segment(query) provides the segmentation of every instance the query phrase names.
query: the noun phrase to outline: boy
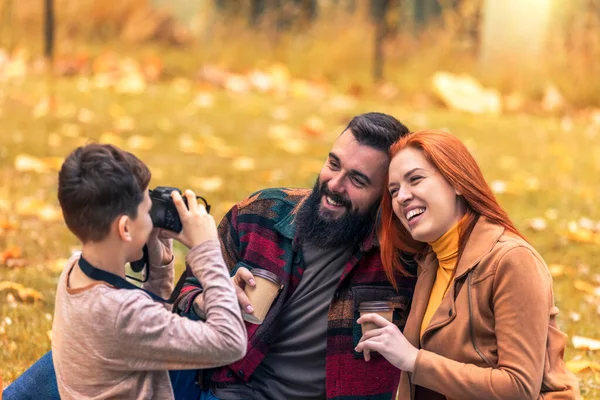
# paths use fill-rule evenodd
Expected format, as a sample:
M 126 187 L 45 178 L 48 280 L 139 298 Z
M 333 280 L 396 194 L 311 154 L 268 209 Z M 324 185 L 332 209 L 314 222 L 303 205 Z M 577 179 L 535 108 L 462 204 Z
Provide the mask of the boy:
M 189 210 L 178 193 L 171 194 L 183 224 L 182 233 L 162 232 L 153 228 L 150 216 L 151 201 L 147 190 L 151 175 L 146 165 L 133 155 L 110 145 L 89 144 L 73 151 L 66 159 L 59 174 L 58 196 L 66 225 L 81 242 L 82 250 L 70 259 L 59 280 L 56 297 L 52 350 L 61 399 L 109 398 L 148 399 L 173 399 L 173 393 L 167 370 L 214 367 L 234 362 L 245 355 L 247 338 L 235 292 L 222 257 L 214 220 L 197 201 L 193 191 L 186 191 Z M 174 266 L 171 241 L 166 237 L 173 237 L 189 248 L 186 261 L 204 287 L 203 306 L 207 322 L 190 320 L 171 313 L 168 306 L 153 299 L 148 293 L 138 289 L 119 289 L 105 282 L 92 279 L 81 269 L 81 265 L 89 265 L 125 279 L 125 264 L 142 258 L 144 244 L 148 244 L 150 279 L 143 285 L 145 289 L 163 298 L 168 298 L 173 289 Z

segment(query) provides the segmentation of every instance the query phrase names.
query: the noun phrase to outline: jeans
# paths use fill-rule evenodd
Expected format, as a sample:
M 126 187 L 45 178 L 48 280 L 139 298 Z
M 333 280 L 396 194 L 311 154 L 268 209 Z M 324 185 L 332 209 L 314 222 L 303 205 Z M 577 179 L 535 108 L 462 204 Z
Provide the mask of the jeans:
M 60 400 L 52 358 L 51 350 L 35 363 L 3 391 L 1 398 L 4 400 Z M 183 370 L 181 371 L 169 371 L 170 376 L 175 396 L 175 400 L 220 400 L 208 390 L 203 391 L 197 386 L 195 382 L 197 370 Z
M 41 399 L 56 400 L 60 400 L 52 358 L 51 352 L 48 352 L 40 359 L 35 363 L 3 391 L 2 399 L 7 400 L 36 400 Z

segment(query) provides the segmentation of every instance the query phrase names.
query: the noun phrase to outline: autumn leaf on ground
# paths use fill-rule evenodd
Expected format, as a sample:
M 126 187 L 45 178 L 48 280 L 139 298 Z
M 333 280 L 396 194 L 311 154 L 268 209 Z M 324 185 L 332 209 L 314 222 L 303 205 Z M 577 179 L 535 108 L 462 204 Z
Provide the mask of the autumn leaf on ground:
M 114 145 L 118 147 L 123 147 L 124 140 L 119 136 L 111 132 L 106 132 L 101 135 L 99 139 L 100 143 L 110 144 Z
M 15 211 L 18 215 L 39 218 L 44 221 L 57 221 L 61 219 L 61 211 L 58 207 L 45 203 L 38 199 L 30 197 L 24 198 L 19 201 L 16 206 Z
M 548 267 L 552 276 L 554 277 L 558 277 L 564 275 L 565 273 L 565 269 L 564 265 L 558 264 L 549 264 Z
M 539 232 L 544 231 L 547 227 L 547 223 L 545 219 L 540 217 L 538 217 L 532 219 L 528 221 L 528 227 L 534 231 Z
M 242 171 L 250 171 L 255 169 L 256 168 L 256 164 L 254 159 L 249 157 L 239 157 L 232 161 L 232 167 L 237 170 Z
M 179 148 L 183 153 L 190 154 L 197 154 L 199 155 L 204 154 L 205 148 L 204 143 L 200 141 L 196 140 L 190 135 L 182 135 L 179 139 Z
M 600 364 L 589 360 L 571 360 L 566 362 L 567 368 L 572 372 L 576 374 L 590 370 L 594 372 L 600 372 Z
M 302 128 L 303 132 L 308 136 L 317 137 L 321 136 L 325 131 L 325 125 L 321 119 L 316 117 L 310 117 L 305 123 Z
M 591 294 L 596 296 L 600 296 L 600 288 L 582 280 L 575 280 L 574 282 L 574 286 L 577 290 Z
M 64 268 L 68 261 L 67 259 L 55 259 L 57 260 L 48 261 L 43 264 L 54 273 L 58 273 L 62 272 Z
M 580 336 L 575 336 L 572 338 L 572 342 L 575 349 L 580 349 L 589 350 L 593 351 L 600 350 L 600 341 L 598 340 Z
M 135 129 L 136 125 L 135 120 L 130 117 L 125 116 L 118 118 L 115 122 L 114 126 L 117 131 L 131 131 Z
M 0 222 L 0 229 L 3 230 L 7 231 L 10 230 L 15 230 L 18 228 L 18 224 L 16 222 L 8 220 L 3 220 L 1 221 Z
M 31 302 L 35 303 L 38 301 L 43 301 L 44 299 L 43 295 L 39 292 L 35 290 L 14 282 L 2 281 L 0 284 L 0 292 L 7 292 L 15 294 L 20 301 L 25 302 Z
M 301 139 L 289 138 L 291 139 L 284 140 L 277 142 L 277 146 L 283 150 L 291 154 L 297 155 L 303 153 L 306 149 L 306 141 Z
M 24 154 L 18 154 L 15 159 L 14 166 L 17 171 L 24 172 L 28 172 L 45 173 L 50 171 L 49 166 L 41 159 L 37 157 Z
M 155 143 L 154 138 L 136 135 L 128 138 L 127 142 L 127 146 L 134 150 L 139 150 L 146 151 L 153 150 Z
M 190 186 L 197 194 L 207 192 L 211 193 L 220 190 L 222 187 L 224 182 L 222 178 L 217 176 L 210 177 L 193 177 L 189 179 Z
M 7 260 L 20 258 L 22 255 L 22 249 L 18 247 L 14 246 L 6 249 L 0 253 L 0 264 L 4 264 L 8 261 Z

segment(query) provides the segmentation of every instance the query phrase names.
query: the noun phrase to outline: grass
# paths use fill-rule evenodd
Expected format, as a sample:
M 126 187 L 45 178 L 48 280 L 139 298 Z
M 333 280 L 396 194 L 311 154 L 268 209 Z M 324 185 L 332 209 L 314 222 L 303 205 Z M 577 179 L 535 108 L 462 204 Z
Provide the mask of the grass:
M 77 244 L 61 221 L 44 222 L 17 209 L 31 199 L 56 206 L 56 172 L 33 173 L 17 171 L 14 164 L 17 155 L 26 154 L 38 157 L 63 157 L 77 145 L 111 132 L 125 142 L 122 147 L 134 152 L 148 163 L 155 176 L 150 185 L 166 185 L 195 189 L 213 205 L 215 218 L 219 220 L 231 204 L 264 187 L 290 186 L 311 187 L 334 140 L 353 115 L 368 111 L 382 111 L 398 117 L 412 129 L 439 128 L 449 130 L 465 141 L 478 160 L 488 181 L 501 180 L 507 184 L 507 192 L 497 196 L 513 219 L 549 263 L 566 265 L 567 273 L 555 278 L 554 286 L 561 328 L 571 337 L 575 335 L 600 338 L 597 309 L 599 301 L 574 288 L 574 280 L 592 281 L 600 272 L 597 260 L 600 255 L 600 246 L 567 241 L 561 233 L 570 221 L 585 217 L 600 222 L 600 196 L 597 177 L 600 172 L 600 128 L 581 118 L 562 120 L 558 117 L 515 114 L 496 116 L 475 116 L 432 107 L 422 108 L 405 101 L 384 99 L 368 92 L 344 108 L 335 106 L 332 93 L 322 99 L 299 96 L 279 96 L 255 93 L 235 94 L 221 90 L 210 91 L 215 103 L 210 108 L 189 107 L 199 90 L 193 83 L 175 85 L 170 80 L 152 84 L 141 94 L 120 94 L 111 88 L 80 91 L 78 79 L 60 78 L 55 81 L 56 111 L 36 118 L 34 109 L 47 94 L 48 86 L 44 79 L 31 76 L 22 83 L 5 83 L 0 89 L 0 220 L 14 221 L 18 229 L 2 231 L 0 251 L 11 246 L 20 247 L 29 263 L 25 268 L 8 269 L 0 264 L 0 281 L 16 282 L 41 292 L 46 300 L 33 304 L 8 301 L 6 292 L 0 292 L 0 373 L 6 386 L 52 346 L 47 333 L 51 328 L 55 289 L 60 271 L 55 260 L 66 259 Z M 297 154 L 290 141 L 280 147 L 269 133 L 277 125 L 285 125 L 306 148 Z M 585 398 L 600 398 L 600 379 L 589 373 L 580 375 Z M 548 220 L 548 228 L 540 232 L 528 230 L 529 219 L 545 216 L 550 208 L 557 218 Z M 324 130 L 311 136 L 300 129 L 311 117 L 323 121 Z M 564 359 L 598 359 L 597 353 L 576 350 L 570 344 Z M 195 155 L 181 152 L 180 141 L 190 138 L 200 143 Z M 118 120 L 131 116 L 135 125 L 132 130 L 118 130 Z M 79 118 L 81 109 L 92 111 L 92 118 Z M 221 178 L 222 185 L 206 186 L 206 182 Z M 180 270 L 183 251 L 179 247 L 177 253 Z M 579 313 L 579 321 L 569 318 L 570 313 Z

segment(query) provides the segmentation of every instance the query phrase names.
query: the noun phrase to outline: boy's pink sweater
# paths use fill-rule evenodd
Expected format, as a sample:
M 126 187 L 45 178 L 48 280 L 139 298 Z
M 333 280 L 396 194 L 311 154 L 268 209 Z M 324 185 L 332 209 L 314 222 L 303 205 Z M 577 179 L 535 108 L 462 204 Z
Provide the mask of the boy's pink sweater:
M 80 256 L 72 256 L 60 277 L 57 290 L 53 328 L 52 351 L 61 399 L 106 399 L 110 398 L 137 399 L 173 399 L 173 392 L 167 370 L 207 368 L 230 364 L 244 356 L 247 339 L 236 295 L 223 260 L 218 240 L 203 242 L 188 253 L 186 260 L 204 287 L 204 310 L 207 316 L 206 322 L 189 320 L 173 313 L 164 304 L 153 301 L 144 291 L 119 289 L 100 282 L 82 289 L 72 289 L 67 286 L 67 278 Z M 174 262 L 164 267 L 151 266 L 151 279 L 143 287 L 167 299 L 173 290 Z

